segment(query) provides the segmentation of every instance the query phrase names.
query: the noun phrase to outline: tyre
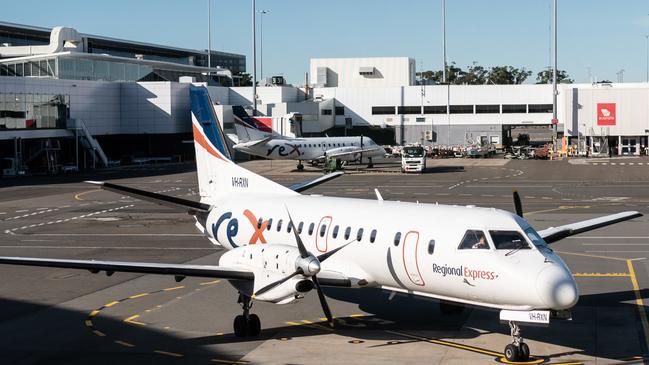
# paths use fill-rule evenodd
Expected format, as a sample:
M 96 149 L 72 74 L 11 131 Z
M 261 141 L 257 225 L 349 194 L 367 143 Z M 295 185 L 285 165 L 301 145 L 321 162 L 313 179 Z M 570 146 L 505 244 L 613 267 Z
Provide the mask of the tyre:
M 519 361 L 520 361 L 524 362 L 529 360 L 530 355 L 530 351 L 529 347 L 526 343 L 522 342 L 520 345 L 519 350 L 520 357 Z
M 254 337 L 259 336 L 259 335 L 261 331 L 261 327 L 260 318 L 255 314 L 250 314 L 248 319 L 247 328 L 248 332 L 248 336 Z
M 506 360 L 512 362 L 518 362 L 520 357 L 519 355 L 520 355 L 517 347 L 512 344 L 508 344 L 505 348 L 504 353 Z
M 248 330 L 245 318 L 243 315 L 237 315 L 234 320 L 233 329 L 234 327 L 234 332 L 236 337 L 246 337 Z

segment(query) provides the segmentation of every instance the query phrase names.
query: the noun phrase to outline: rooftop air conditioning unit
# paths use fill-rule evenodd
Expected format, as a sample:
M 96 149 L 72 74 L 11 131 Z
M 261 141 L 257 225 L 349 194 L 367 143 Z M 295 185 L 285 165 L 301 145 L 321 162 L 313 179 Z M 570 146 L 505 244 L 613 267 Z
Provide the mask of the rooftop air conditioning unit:
M 375 67 L 368 66 L 370 67 L 360 67 L 359 70 L 359 75 L 364 76 L 371 76 L 375 74 Z

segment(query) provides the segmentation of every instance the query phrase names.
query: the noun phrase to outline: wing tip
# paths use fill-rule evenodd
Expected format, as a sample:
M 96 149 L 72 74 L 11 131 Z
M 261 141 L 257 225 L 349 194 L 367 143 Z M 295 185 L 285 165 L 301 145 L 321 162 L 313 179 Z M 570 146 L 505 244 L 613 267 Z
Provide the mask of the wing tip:
M 105 184 L 105 183 L 101 181 L 93 181 L 87 180 L 83 182 L 89 184 L 93 185 L 102 186 Z

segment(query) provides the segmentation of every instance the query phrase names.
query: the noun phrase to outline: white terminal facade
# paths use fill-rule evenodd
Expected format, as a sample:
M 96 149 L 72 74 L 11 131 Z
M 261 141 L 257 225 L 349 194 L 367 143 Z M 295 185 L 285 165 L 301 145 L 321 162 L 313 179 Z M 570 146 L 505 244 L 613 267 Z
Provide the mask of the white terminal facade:
M 222 52 L 223 65 L 205 66 L 202 52 L 84 35 L 68 28 L 45 29 L 0 22 L 0 158 L 19 158 L 22 164 L 31 164 L 39 149 L 51 142 L 63 141 L 61 163 L 85 161 L 95 160 L 98 146 L 105 151 L 106 160 L 123 160 L 125 156 L 165 156 L 182 155 L 191 159 L 191 149 L 182 142 L 191 138 L 191 120 L 187 79 L 204 82 L 206 71 L 226 77 L 245 70 L 245 57 Z M 508 146 L 521 134 L 528 134 L 533 144 L 551 141 L 552 85 L 415 85 L 415 60 L 405 57 L 382 58 L 353 58 L 311 59 L 307 86 L 274 85 L 257 87 L 259 116 L 272 116 L 275 130 L 288 134 L 298 131 L 304 135 L 368 135 L 383 144 L 410 144 L 458 145 L 477 142 Z M 559 85 L 558 106 L 559 133 L 575 140 L 606 139 L 616 154 L 637 154 L 647 145 L 649 132 L 649 85 L 645 83 Z M 214 86 L 220 80 L 212 79 L 208 86 L 226 131 L 233 132 L 231 105 L 242 105 L 251 111 L 252 87 Z M 81 135 L 82 157 L 71 148 Z M 286 119 L 292 113 L 302 114 L 301 123 Z M 42 33 L 36 47 L 27 47 L 38 34 Z M 13 46 L 7 39 L 22 44 Z

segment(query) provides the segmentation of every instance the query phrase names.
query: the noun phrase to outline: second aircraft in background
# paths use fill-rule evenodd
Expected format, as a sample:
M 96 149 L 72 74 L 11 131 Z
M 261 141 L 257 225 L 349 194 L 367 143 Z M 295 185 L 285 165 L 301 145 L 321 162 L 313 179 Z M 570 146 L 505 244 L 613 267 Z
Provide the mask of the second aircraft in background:
M 233 111 L 236 132 L 239 142 L 233 146 L 236 150 L 253 155 L 271 159 L 298 160 L 297 170 L 303 170 L 302 161 L 318 161 L 333 158 L 345 161 L 358 161 L 362 162 L 362 158 L 367 158 L 368 164 L 371 168 L 373 157 L 385 156 L 385 150 L 370 138 L 362 136 L 344 137 L 302 137 L 294 138 L 281 135 L 275 132 L 270 128 L 256 119 L 249 116 L 241 106 L 234 106 Z

